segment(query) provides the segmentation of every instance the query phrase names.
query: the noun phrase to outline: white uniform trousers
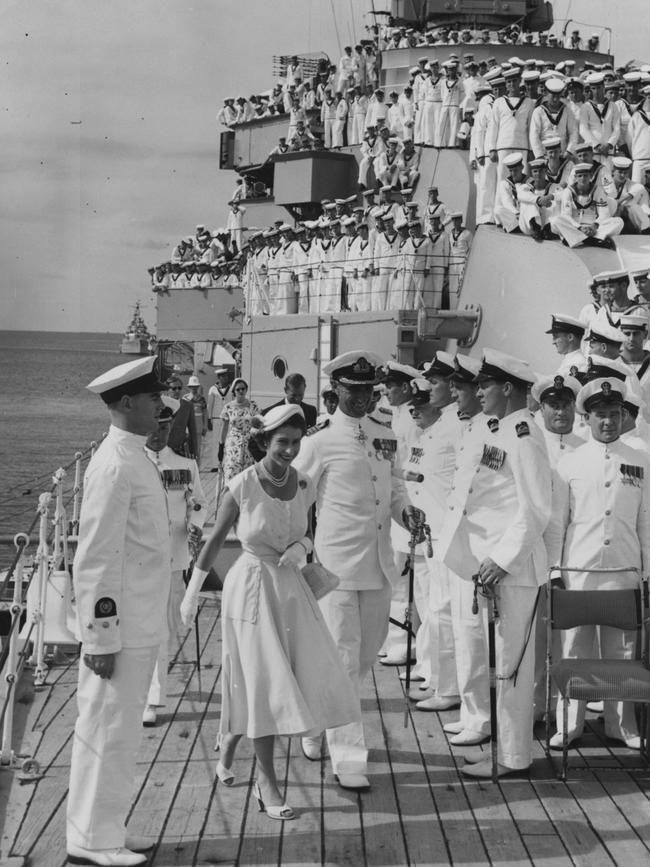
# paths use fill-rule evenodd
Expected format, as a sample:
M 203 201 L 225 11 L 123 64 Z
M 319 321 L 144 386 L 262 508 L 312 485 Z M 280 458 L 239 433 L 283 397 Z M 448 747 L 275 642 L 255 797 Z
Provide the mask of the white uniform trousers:
M 182 571 L 172 571 L 170 593 L 167 612 L 168 639 L 162 642 L 158 649 L 158 653 L 146 704 L 154 706 L 162 706 L 166 705 L 167 689 L 167 676 L 170 657 L 173 657 L 187 629 L 183 626 L 180 614 L 180 607 L 185 591 Z
M 495 630 L 496 648 L 497 703 L 498 737 L 498 761 L 511 769 L 527 769 L 532 761 L 535 639 L 535 628 L 534 624 L 516 679 L 510 677 L 519 662 L 528 631 L 537 593 L 537 587 L 507 586 L 507 583 L 498 585 L 498 605 L 499 615 Z M 479 609 L 484 623 L 484 659 L 488 662 L 488 630 L 487 605 L 484 597 L 478 594 Z
M 298 308 L 297 312 L 302 314 L 310 312 L 310 278 L 308 274 L 302 272 L 298 274 Z
M 497 224 L 501 226 L 508 233 L 512 233 L 515 229 L 520 227 L 520 214 L 507 204 L 502 202 L 494 207 L 494 217 Z
M 502 148 L 497 151 L 498 157 L 498 161 L 496 165 L 496 181 L 494 202 L 494 206 L 501 204 L 499 190 L 500 182 L 509 177 L 509 169 L 504 162 L 505 158 L 511 154 L 517 153 L 521 153 L 523 149 L 517 148 Z M 524 170 L 527 170 L 527 152 L 524 152 Z
M 460 260 L 457 256 L 455 260 L 453 256 L 449 266 L 448 277 L 449 309 L 453 310 L 457 308 L 458 304 L 458 298 L 461 290 L 461 286 L 465 265 L 465 259 Z
M 111 680 L 101 679 L 80 660 L 77 699 L 79 715 L 76 723 L 72 751 L 67 812 L 67 843 L 92 850 L 125 847 L 126 821 L 132 798 L 137 755 L 142 735 L 142 715 L 158 649 L 154 647 L 126 648 L 116 653 L 115 668 Z
M 269 281 L 269 311 L 270 315 L 295 314 L 298 308 L 294 283 L 289 270 L 282 269 L 279 273 L 276 279 Z
M 388 268 L 381 266 L 380 273 L 373 276 L 372 286 L 371 309 L 374 311 L 387 309 L 390 282 L 393 274 L 393 269 Z
M 488 666 L 484 633 L 483 614 L 472 614 L 473 592 L 473 583 L 458 576 L 450 570 L 449 575 L 452 623 L 456 661 L 456 670 L 459 694 L 461 698 L 460 720 L 464 728 L 484 735 L 489 732 L 490 724 Z
M 344 666 L 358 692 L 363 680 L 370 671 L 386 635 L 390 602 L 390 584 L 386 581 L 383 589 L 354 591 L 334 590 L 322 599 L 319 604 L 326 623 L 335 643 Z M 366 748 L 362 722 L 357 722 L 327 730 L 327 740 L 334 773 L 366 773 L 368 752 Z
M 341 120 L 337 119 L 332 123 L 332 140 L 331 147 L 342 147 L 344 142 L 343 139 L 344 138 L 343 134 L 347 122 L 345 119 Z
M 644 184 L 645 176 L 645 169 L 650 166 L 650 158 L 645 159 L 634 159 L 632 169 L 631 180 L 636 183 Z
M 616 659 L 633 659 L 635 648 L 635 632 L 609 627 L 584 626 L 562 632 L 562 656 L 566 658 L 591 658 Z M 633 702 L 604 702 L 604 722 L 605 734 L 609 737 L 623 740 L 639 735 L 635 717 L 635 707 Z M 570 701 L 568 711 L 568 730 L 571 735 L 575 732 L 579 735 L 583 731 L 586 703 L 579 701 Z M 562 699 L 558 696 L 556 719 L 558 732 L 563 732 L 563 718 Z M 600 653 L 597 652 L 599 637 Z
M 560 235 L 571 249 L 585 242 L 587 236 L 574 224 L 574 221 L 562 214 L 551 219 L 551 226 L 554 232 Z M 615 236 L 621 233 L 624 225 L 623 220 L 617 217 L 602 217 L 598 216 L 598 228 L 594 236 L 597 240 L 604 240 L 609 237 Z
M 426 559 L 430 575 L 428 618 L 429 624 L 429 647 L 428 652 L 431 673 L 429 684 L 439 696 L 455 696 L 459 694 L 458 689 L 451 606 L 450 585 L 452 573 L 443 563 L 434 559 Z
M 494 218 L 493 212 L 495 201 L 496 192 L 497 166 L 486 157 L 484 165 L 479 165 L 477 172 L 476 213 L 476 223 L 479 224 L 493 222 Z
M 422 677 L 424 681 L 423 686 L 428 686 L 431 678 L 431 663 L 429 651 L 430 643 L 429 614 L 429 596 L 431 579 L 426 557 L 416 554 L 414 570 L 414 600 L 419 622 L 416 634 L 415 646 L 416 650 L 416 662 L 411 671 L 412 676 Z

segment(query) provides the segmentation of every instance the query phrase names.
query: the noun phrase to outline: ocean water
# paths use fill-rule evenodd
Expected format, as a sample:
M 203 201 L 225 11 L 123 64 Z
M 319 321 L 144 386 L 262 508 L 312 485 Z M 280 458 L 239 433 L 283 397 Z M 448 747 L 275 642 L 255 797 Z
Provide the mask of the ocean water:
M 104 333 L 14 332 L 0 330 L 0 537 L 27 529 L 32 520 L 39 493 L 50 488 L 52 472 L 73 460 L 76 451 L 84 451 L 93 440 L 99 440 L 108 427 L 108 414 L 100 400 L 85 389 L 85 385 L 100 373 L 129 359 L 119 353 L 121 335 Z M 0 547 L 0 566 L 6 560 L 8 549 L 4 545 Z

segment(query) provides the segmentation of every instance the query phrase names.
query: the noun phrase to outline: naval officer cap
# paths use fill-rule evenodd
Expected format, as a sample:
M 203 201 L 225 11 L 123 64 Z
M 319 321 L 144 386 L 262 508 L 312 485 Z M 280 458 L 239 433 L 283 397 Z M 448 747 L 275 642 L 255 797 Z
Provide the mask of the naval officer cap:
M 621 382 L 625 382 L 630 373 L 630 368 L 623 362 L 619 359 L 612 359 L 602 356 L 592 355 L 587 358 L 587 363 L 586 382 L 596 379 L 603 378 L 615 379 Z
M 333 380 L 342 384 L 351 386 L 360 385 L 376 385 L 379 380 L 378 374 L 383 362 L 380 356 L 370 350 L 356 350 L 343 353 L 323 365 L 322 372 Z
M 99 395 L 106 404 L 114 403 L 124 396 L 148 393 L 159 393 L 166 390 L 167 386 L 162 379 L 160 362 L 157 356 L 149 356 L 119 365 L 100 375 L 87 385 L 88 390 Z
M 476 384 L 476 378 L 479 372 L 481 365 L 481 360 L 468 356 L 462 355 L 456 355 L 453 360 L 454 362 L 454 371 L 450 377 L 450 382 L 460 384 L 464 383 L 469 384 Z
M 553 398 L 568 399 L 574 402 L 581 388 L 580 382 L 574 376 L 555 374 L 557 375 L 541 377 L 532 387 L 531 394 L 535 401 L 541 404 L 545 401 Z
M 454 356 L 448 352 L 439 349 L 435 354 L 432 360 L 423 365 L 423 373 L 425 377 L 439 376 L 448 377 L 454 374 L 456 369 L 454 362 Z
M 408 402 L 412 406 L 420 406 L 428 404 L 430 401 L 432 386 L 427 380 L 421 377 L 418 377 L 411 380 L 410 381 L 411 396 Z
M 392 380 L 396 381 L 400 383 L 412 380 L 422 376 L 421 372 L 414 367 L 409 365 L 394 361 L 388 361 L 382 368 L 383 381 L 386 382 Z
M 616 405 L 623 405 L 627 389 L 624 382 L 614 377 L 599 377 L 587 382 L 578 393 L 576 400 L 576 409 L 579 414 L 589 413 L 597 404 Z
M 509 382 L 521 388 L 526 388 L 536 382 L 535 373 L 527 362 L 494 349 L 485 348 L 483 354 L 481 365 L 476 379 L 479 384 L 486 380 L 494 380 L 502 383 Z
M 587 337 L 587 341 L 603 342 L 611 344 L 621 344 L 624 340 L 624 336 L 618 328 L 605 321 L 597 321 L 591 324 Z
M 547 334 L 565 333 L 576 334 L 581 339 L 587 327 L 578 319 L 564 314 L 552 314 L 552 319 L 551 328 L 546 331 Z
M 640 396 L 634 393 L 627 387 L 626 388 L 623 404 L 623 408 L 636 419 L 642 407 L 643 402 Z

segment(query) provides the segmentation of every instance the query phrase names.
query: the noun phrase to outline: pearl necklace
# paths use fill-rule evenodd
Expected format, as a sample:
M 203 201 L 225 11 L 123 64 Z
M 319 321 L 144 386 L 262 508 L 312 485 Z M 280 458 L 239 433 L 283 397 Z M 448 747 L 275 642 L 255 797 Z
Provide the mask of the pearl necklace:
M 269 483 L 275 487 L 280 488 L 284 486 L 288 479 L 291 467 L 289 465 L 283 474 L 279 479 L 273 476 L 267 469 L 262 461 L 260 461 L 259 466 L 263 476 Z

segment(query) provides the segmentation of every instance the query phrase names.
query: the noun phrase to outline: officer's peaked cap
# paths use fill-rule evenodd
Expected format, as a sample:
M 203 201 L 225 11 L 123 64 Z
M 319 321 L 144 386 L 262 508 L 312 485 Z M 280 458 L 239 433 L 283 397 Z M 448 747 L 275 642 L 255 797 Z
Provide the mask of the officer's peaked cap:
M 119 365 L 102 374 L 89 383 L 87 387 L 91 392 L 99 395 L 105 403 L 110 404 L 118 400 L 123 396 L 145 393 L 155 393 L 165 391 L 167 387 L 161 374 L 161 366 L 157 356 L 149 356 Z

